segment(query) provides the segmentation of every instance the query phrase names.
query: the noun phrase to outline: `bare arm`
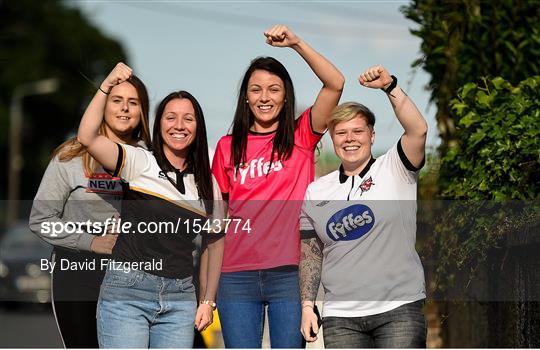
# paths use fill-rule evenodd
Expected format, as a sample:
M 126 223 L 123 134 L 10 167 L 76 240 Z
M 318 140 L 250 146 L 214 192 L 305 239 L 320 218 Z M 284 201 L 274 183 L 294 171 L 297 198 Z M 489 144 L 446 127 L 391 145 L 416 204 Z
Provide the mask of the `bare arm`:
M 301 239 L 301 255 L 299 267 L 300 281 L 300 289 L 302 305 L 302 316 L 301 331 L 306 341 L 311 342 L 317 340 L 317 337 L 311 337 L 311 331 L 317 335 L 318 331 L 317 318 L 313 310 L 315 303 L 320 283 L 321 277 L 323 255 L 322 254 L 322 242 L 317 238 Z
M 424 158 L 426 137 L 427 135 L 427 123 L 411 99 L 401 89 L 398 85 L 387 95 L 392 105 L 395 115 L 404 129 L 404 133 L 401 139 L 401 144 L 404 152 L 412 165 L 419 168 Z M 372 88 L 388 88 L 392 82 L 391 76 L 385 68 L 381 66 L 375 66 L 370 68 L 360 75 L 359 80 L 361 85 Z
M 328 119 L 333 108 L 337 106 L 342 92 L 345 80 L 340 71 L 329 61 L 291 31 L 285 26 L 277 25 L 265 31 L 264 35 L 267 37 L 267 43 L 273 46 L 286 47 L 291 47 L 303 58 L 323 84 L 311 111 L 313 129 L 317 132 L 325 132 Z
M 126 65 L 122 63 L 118 63 L 104 81 L 86 109 L 80 123 L 77 138 L 80 143 L 87 147 L 89 153 L 106 169 L 111 170 L 115 168 L 118 156 L 118 151 L 116 143 L 104 136 L 99 134 L 99 130 L 102 123 L 108 94 L 112 87 L 128 79 L 132 75 L 132 70 Z
M 199 290 L 200 298 L 204 299 L 204 295 L 206 292 L 207 285 L 208 269 L 209 262 L 208 257 L 208 249 L 207 249 L 205 240 L 203 237 L 203 243 L 202 243 L 200 259 L 199 264 Z
M 203 248 L 203 252 L 201 256 L 201 263 L 200 290 L 201 300 L 207 300 L 215 302 L 221 269 L 224 246 L 224 236 L 218 239 L 209 241 L 206 248 Z M 213 311 L 211 306 L 206 304 L 200 304 L 197 310 L 195 321 L 195 325 L 200 332 L 205 329 L 212 323 L 213 317 Z M 203 271 L 206 271 L 206 275 L 202 276 Z

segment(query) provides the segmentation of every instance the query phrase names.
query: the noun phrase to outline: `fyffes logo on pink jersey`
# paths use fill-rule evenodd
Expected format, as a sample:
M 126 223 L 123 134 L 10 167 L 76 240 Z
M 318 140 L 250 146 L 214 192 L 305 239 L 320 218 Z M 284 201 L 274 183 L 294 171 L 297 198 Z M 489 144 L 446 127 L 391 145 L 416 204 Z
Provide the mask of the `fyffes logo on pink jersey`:
M 239 167 L 238 171 L 239 172 L 235 172 L 234 180 L 236 183 L 237 179 L 237 173 L 239 173 L 240 177 L 240 184 L 244 184 L 247 178 L 253 179 L 258 177 L 265 176 L 271 171 L 277 172 L 283 169 L 283 166 L 280 160 L 274 160 L 271 166 L 269 161 L 264 162 L 264 157 L 260 157 L 262 158 L 252 160 L 247 164 L 243 167 Z

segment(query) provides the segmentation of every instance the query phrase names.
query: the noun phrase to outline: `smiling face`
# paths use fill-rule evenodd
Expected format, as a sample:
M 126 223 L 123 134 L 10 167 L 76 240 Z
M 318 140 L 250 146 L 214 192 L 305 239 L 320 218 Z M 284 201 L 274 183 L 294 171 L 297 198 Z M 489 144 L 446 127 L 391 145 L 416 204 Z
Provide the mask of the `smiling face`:
M 172 164 L 176 164 L 171 157 L 178 157 L 185 159 L 190 146 L 193 142 L 196 136 L 197 125 L 194 107 L 189 99 L 183 98 L 175 98 L 167 103 L 162 114 L 160 123 L 161 131 L 161 136 L 163 140 L 163 149 L 166 156 Z
M 109 137 L 115 141 L 131 142 L 133 131 L 138 125 L 141 119 L 141 108 L 139 99 L 136 88 L 127 81 L 117 85 L 112 88 L 106 102 L 104 113 L 105 126 Z
M 285 100 L 285 89 L 284 82 L 276 75 L 264 70 L 255 70 L 251 75 L 248 82 L 247 93 L 247 102 L 254 116 L 254 123 L 252 127 L 252 131 L 263 132 L 275 131 L 279 122 L 278 116 L 284 106 Z
M 371 147 L 375 137 L 375 133 L 372 127 L 368 126 L 366 118 L 358 116 L 350 120 L 337 123 L 331 132 L 331 136 L 336 154 L 341 160 L 346 174 L 351 175 L 359 173 L 371 158 Z

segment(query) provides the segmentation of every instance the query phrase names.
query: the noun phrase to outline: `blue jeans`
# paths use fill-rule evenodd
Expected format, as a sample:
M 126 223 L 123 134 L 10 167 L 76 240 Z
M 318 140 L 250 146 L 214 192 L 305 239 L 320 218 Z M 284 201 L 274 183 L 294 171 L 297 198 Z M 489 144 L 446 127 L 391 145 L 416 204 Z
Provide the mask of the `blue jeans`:
M 422 311 L 424 300 L 414 302 L 403 305 L 393 310 L 379 314 L 361 317 L 324 317 L 323 322 L 323 332 L 325 348 L 426 348 L 426 323 L 424 315 Z
M 194 330 L 194 322 L 197 304 L 192 278 L 174 279 L 159 277 L 146 272 L 133 270 L 129 272 L 114 270 L 107 270 L 102 284 L 97 309 L 97 324 L 99 348 L 189 348 L 193 346 Z
M 271 344 L 271 348 L 298 348 L 303 347 L 303 338 L 300 332 L 301 314 L 299 287 L 299 279 L 297 267 L 283 267 L 275 269 L 221 273 L 218 295 L 218 310 L 221 323 L 225 347 L 230 348 L 261 348 L 262 344 L 265 305 L 268 305 L 268 318 Z

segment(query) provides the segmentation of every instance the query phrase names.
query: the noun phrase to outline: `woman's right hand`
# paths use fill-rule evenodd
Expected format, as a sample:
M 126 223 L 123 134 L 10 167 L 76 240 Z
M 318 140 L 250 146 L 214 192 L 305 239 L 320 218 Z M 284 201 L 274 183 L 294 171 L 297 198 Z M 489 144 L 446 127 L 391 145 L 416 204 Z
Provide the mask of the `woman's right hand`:
M 111 217 L 113 225 L 107 227 L 105 235 L 94 237 L 91 243 L 91 247 L 90 248 L 92 252 L 100 254 L 108 254 L 108 255 L 112 254 L 112 250 L 116 242 L 119 232 L 117 231 L 118 225 L 113 224 L 119 222 L 120 214 L 115 214 Z
M 133 71 L 130 67 L 120 61 L 113 69 L 101 84 L 100 89 L 108 94 L 113 87 L 127 80 L 131 77 Z
M 313 307 L 304 306 L 302 309 L 301 328 L 301 332 L 306 342 L 313 342 L 317 340 L 317 335 L 319 331 L 318 318 L 314 311 Z
M 117 234 L 107 234 L 103 236 L 97 236 L 93 238 L 90 248 L 92 252 L 100 254 L 105 254 L 110 255 L 115 244 L 118 236 Z

